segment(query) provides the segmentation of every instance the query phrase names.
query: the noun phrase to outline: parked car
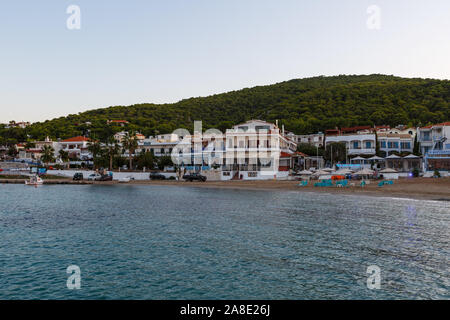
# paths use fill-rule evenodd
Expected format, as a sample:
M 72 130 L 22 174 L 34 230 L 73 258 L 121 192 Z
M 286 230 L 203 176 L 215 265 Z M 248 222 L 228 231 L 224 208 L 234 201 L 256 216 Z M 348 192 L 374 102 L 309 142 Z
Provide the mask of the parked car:
M 206 176 L 204 176 L 198 173 L 192 173 L 194 174 L 189 174 L 183 175 L 183 178 L 184 180 L 192 182 L 193 181 L 200 181 L 205 182 L 207 180 Z
M 165 180 L 166 178 L 166 176 L 160 173 L 156 172 L 152 172 L 151 174 L 150 172 L 150 179 L 153 180 Z
M 88 181 L 99 181 L 99 179 L 103 176 L 99 175 L 101 174 L 95 173 L 88 176 Z
M 107 175 L 101 175 L 101 177 L 96 181 L 111 181 L 113 180 L 113 176 L 111 175 L 105 174 Z
M 84 179 L 83 174 L 83 173 L 78 172 L 74 174 L 73 179 L 75 181 L 80 181 Z

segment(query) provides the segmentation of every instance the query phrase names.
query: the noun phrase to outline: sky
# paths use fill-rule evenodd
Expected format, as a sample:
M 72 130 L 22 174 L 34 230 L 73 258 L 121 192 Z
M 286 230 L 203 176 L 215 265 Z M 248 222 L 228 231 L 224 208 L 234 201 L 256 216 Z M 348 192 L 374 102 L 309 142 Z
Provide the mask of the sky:
M 129 105 L 137 103 L 169 103 L 192 97 L 205 96 L 258 85 L 266 85 L 297 78 L 325 75 L 381 73 L 407 77 L 450 79 L 450 1 L 446 0 L 313 0 L 129 0 L 125 1 L 83 0 L 43 0 L 37 1 L 12 0 L 0 2 L 0 124 L 11 120 L 35 122 L 113 105 Z M 66 23 L 76 21 L 67 10 L 71 4 L 80 8 L 80 29 L 69 29 Z

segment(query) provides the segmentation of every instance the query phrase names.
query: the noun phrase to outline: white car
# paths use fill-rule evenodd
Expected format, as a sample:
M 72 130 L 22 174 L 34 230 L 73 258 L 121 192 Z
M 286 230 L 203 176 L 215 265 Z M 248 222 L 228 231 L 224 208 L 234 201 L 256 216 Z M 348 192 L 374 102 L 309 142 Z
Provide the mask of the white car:
M 95 181 L 99 180 L 102 176 L 100 174 L 96 173 L 92 174 L 88 176 L 88 181 Z

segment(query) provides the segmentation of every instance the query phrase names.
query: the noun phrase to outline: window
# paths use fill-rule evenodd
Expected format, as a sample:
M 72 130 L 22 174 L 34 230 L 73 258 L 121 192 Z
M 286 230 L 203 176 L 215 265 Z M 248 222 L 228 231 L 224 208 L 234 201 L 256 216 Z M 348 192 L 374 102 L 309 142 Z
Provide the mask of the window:
M 386 141 L 381 141 L 381 148 L 386 148 Z
M 422 140 L 424 141 L 428 141 L 432 140 L 430 138 L 430 132 L 426 131 L 427 132 L 423 132 L 422 136 Z
M 358 149 L 359 148 L 358 145 L 358 141 L 354 141 L 353 144 L 353 149 Z
M 411 149 L 411 143 L 409 142 L 401 142 L 401 149 Z
M 366 141 L 365 146 L 366 144 L 366 149 L 370 149 L 371 147 L 371 142 L 370 141 Z
M 268 131 L 270 130 L 270 126 L 255 126 L 255 131 L 267 130 Z
M 396 142 L 389 141 L 388 144 L 388 148 L 393 149 L 398 149 L 399 144 L 400 143 Z

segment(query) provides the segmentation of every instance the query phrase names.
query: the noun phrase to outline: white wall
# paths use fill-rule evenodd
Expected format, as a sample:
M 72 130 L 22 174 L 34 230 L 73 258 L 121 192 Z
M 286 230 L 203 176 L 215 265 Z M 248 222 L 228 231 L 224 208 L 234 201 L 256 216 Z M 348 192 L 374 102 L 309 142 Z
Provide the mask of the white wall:
M 137 180 L 149 180 L 150 172 L 113 172 L 113 180 L 119 180 L 124 178 L 131 177 Z M 64 177 L 68 177 L 72 178 L 75 173 L 79 172 L 83 173 L 84 180 L 90 175 L 96 172 L 95 171 L 75 170 L 48 170 L 47 173 L 51 175 L 56 175 Z M 160 172 L 168 178 L 172 176 L 176 177 L 176 173 L 172 172 Z

